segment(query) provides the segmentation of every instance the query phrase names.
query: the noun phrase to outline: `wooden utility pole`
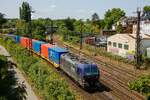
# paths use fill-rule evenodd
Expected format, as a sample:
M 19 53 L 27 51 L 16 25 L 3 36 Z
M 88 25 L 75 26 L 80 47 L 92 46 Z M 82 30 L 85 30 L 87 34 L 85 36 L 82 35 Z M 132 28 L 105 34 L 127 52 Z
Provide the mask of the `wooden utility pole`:
M 80 51 L 82 49 L 83 45 L 82 43 L 83 39 L 82 40 L 83 36 L 83 32 L 82 34 L 83 30 L 83 22 L 81 20 L 81 24 L 80 37 Z
M 137 26 L 136 39 L 136 57 L 135 55 L 136 59 L 136 69 L 139 69 L 141 64 L 141 43 L 140 30 L 140 18 L 141 12 L 138 8 L 137 10 Z
M 29 40 L 30 38 L 29 43 L 29 51 L 31 56 L 32 54 L 32 28 L 31 19 L 29 22 L 29 34 L 30 32 Z
M 53 44 L 53 21 L 51 21 L 51 28 L 50 39 L 51 37 L 50 43 Z

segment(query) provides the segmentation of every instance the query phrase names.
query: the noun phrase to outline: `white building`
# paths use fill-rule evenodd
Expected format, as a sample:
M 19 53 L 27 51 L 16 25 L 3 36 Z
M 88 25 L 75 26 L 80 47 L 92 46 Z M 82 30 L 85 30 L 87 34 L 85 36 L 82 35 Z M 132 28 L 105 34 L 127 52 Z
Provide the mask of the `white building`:
M 147 49 L 147 57 L 150 58 L 150 47 L 148 48 Z
M 141 21 L 140 24 L 140 33 L 143 34 L 149 34 L 150 36 L 150 21 Z M 136 34 L 137 28 L 137 24 L 134 24 L 133 27 L 133 34 Z
M 116 34 L 114 35 L 113 35 L 107 38 L 107 51 L 109 52 L 113 52 L 111 53 L 119 55 L 123 57 L 127 57 L 127 54 L 132 52 L 133 53 L 135 52 L 136 48 L 136 34 Z M 142 40 L 141 41 L 141 46 L 142 44 L 141 49 L 144 53 L 146 50 L 146 48 L 150 47 L 150 35 L 146 35 L 145 34 L 141 35 Z

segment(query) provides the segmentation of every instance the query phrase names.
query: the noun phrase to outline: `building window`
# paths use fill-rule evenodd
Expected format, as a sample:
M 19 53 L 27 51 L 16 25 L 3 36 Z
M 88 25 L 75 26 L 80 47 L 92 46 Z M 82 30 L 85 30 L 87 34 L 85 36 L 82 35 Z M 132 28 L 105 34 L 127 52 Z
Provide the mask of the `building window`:
M 113 42 L 113 47 L 116 47 L 117 46 L 116 42 Z
M 108 41 L 108 45 L 111 46 L 112 42 L 111 44 L 111 41 Z
M 128 45 L 124 45 L 124 49 L 127 50 L 129 49 L 129 46 Z
M 118 48 L 122 48 L 122 44 L 120 43 L 118 43 Z

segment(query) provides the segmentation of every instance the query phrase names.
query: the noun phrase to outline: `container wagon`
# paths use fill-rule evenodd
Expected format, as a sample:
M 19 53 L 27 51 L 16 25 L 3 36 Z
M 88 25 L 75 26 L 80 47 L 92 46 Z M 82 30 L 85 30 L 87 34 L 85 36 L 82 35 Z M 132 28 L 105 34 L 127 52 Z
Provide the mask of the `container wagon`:
M 19 36 L 15 36 L 15 39 L 16 43 L 20 43 L 20 41 L 21 37 Z
M 93 63 L 92 62 L 87 60 L 83 58 L 79 58 L 79 57 L 74 55 L 70 53 L 66 53 L 68 54 L 63 54 L 61 57 L 61 62 L 60 69 L 61 69 L 69 76 L 76 81 L 80 85 L 85 88 L 88 87 L 97 86 L 99 83 L 99 71 L 97 65 Z
M 35 40 L 37 41 L 32 41 L 32 48 L 34 52 L 40 55 L 41 53 L 41 46 L 42 44 L 46 44 L 46 43 L 42 41 L 39 41 Z
M 41 47 L 41 56 L 44 58 L 48 59 L 49 58 L 48 49 L 54 47 L 54 45 L 48 44 L 42 44 Z
M 53 47 L 55 48 L 49 48 L 48 51 L 49 55 L 49 59 L 53 65 L 57 68 L 60 66 L 60 59 L 62 54 L 68 53 L 68 50 L 58 47 Z
M 4 36 L 12 38 L 14 41 L 15 39 L 15 35 L 11 34 L 7 34 Z
M 84 88 L 89 87 L 97 86 L 99 84 L 99 80 L 100 72 L 96 64 L 95 64 L 90 61 L 85 59 L 86 58 L 81 58 L 77 56 L 70 53 L 69 52 L 68 50 L 55 46 L 54 46 L 50 44 L 43 44 L 46 42 L 39 41 L 32 39 L 32 48 L 34 52 L 38 54 L 40 53 L 43 56 L 40 56 L 48 59 L 56 68 L 60 68 L 63 71 L 69 76 L 73 79 L 81 86 Z M 20 42 L 21 44 L 21 39 L 22 38 L 18 37 L 20 39 L 16 39 L 16 42 Z

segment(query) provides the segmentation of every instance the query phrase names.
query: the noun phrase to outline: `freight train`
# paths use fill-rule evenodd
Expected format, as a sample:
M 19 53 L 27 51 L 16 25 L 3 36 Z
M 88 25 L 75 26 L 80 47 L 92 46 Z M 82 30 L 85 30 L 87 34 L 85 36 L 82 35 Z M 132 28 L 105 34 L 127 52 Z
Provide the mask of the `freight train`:
M 100 72 L 96 64 L 84 58 L 82 58 L 69 52 L 67 49 L 60 47 L 56 45 L 54 45 L 41 41 L 36 40 L 34 39 L 30 39 L 30 38 L 13 35 L 7 35 L 10 37 L 14 39 L 16 43 L 20 44 L 22 46 L 25 48 L 31 48 L 33 52 L 39 55 L 43 58 L 47 60 L 52 64 L 55 66 L 53 67 L 59 68 L 75 81 L 81 86 L 84 88 L 86 87 L 90 87 L 97 86 L 98 82 L 99 83 L 98 79 L 99 81 Z

